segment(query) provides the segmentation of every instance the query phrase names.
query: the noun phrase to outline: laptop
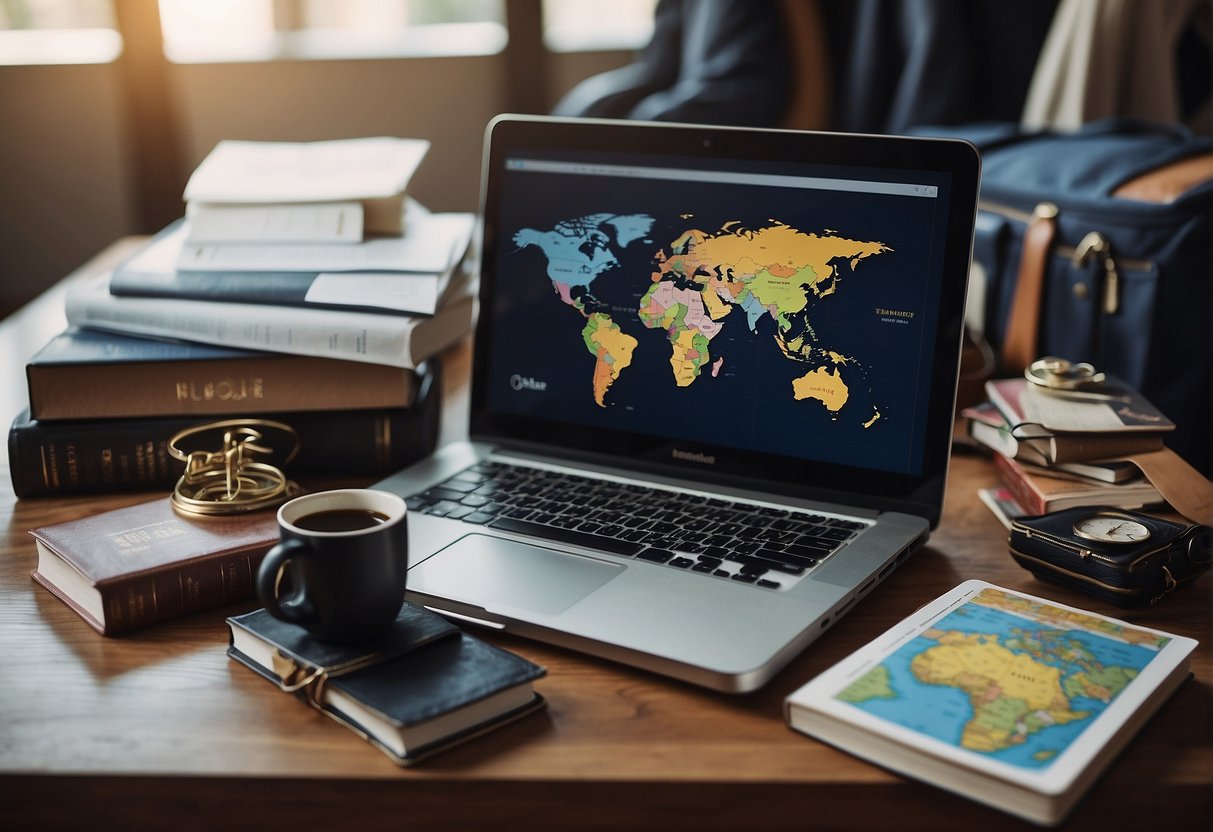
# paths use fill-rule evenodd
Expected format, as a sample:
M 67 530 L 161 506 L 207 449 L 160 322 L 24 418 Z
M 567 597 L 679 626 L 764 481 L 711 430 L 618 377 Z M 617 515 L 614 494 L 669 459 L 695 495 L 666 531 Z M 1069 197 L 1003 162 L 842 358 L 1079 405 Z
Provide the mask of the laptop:
M 483 164 L 480 296 L 473 354 L 469 436 L 378 484 L 409 499 L 409 600 L 465 622 L 530 637 L 723 691 L 742 692 L 761 687 L 919 547 L 939 520 L 948 461 L 979 171 L 975 149 L 959 141 L 503 115 L 487 127 Z

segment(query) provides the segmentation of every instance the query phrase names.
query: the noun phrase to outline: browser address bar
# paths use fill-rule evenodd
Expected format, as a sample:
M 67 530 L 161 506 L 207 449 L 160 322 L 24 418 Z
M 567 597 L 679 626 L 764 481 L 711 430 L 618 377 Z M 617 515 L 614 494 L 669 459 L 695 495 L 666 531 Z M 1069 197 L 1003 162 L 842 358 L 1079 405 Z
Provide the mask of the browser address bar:
M 938 187 L 933 185 L 751 173 L 709 171 L 680 168 L 650 167 L 589 163 L 564 162 L 514 158 L 506 158 L 505 168 L 512 171 L 662 180 L 707 182 L 729 184 L 868 193 L 927 198 L 938 198 Z

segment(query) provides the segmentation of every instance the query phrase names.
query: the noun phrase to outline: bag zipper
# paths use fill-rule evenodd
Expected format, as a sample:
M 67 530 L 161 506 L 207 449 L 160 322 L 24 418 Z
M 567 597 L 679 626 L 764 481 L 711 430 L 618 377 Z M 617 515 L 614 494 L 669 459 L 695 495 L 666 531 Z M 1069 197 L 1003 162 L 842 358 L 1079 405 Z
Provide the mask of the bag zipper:
M 1011 548 L 1011 552 L 1016 558 L 1028 561 L 1071 578 L 1095 585 L 1107 591 L 1128 596 L 1137 596 L 1143 594 L 1148 588 L 1129 588 L 1113 586 L 1090 576 L 1072 572 L 1060 566 L 1013 548 Z
M 1021 533 L 1027 539 L 1040 538 L 1055 546 L 1075 553 L 1082 559 L 1091 558 L 1129 573 L 1138 569 L 1145 561 L 1170 547 L 1169 543 L 1150 549 L 1142 553 L 1132 561 L 1126 564 L 1111 558 L 1102 555 L 1090 549 L 1079 546 L 1059 537 L 1019 524 L 1013 524 L 1013 529 Z
M 1099 231 L 1089 231 L 1076 246 L 1054 245 L 1054 252 L 1058 255 L 1068 258 L 1076 269 L 1094 258 L 1103 263 L 1105 273 L 1102 306 L 1105 315 L 1116 315 L 1120 307 L 1120 268 L 1130 271 L 1153 271 L 1154 262 L 1128 258 L 1113 258 L 1110 241 Z M 1051 202 L 1040 202 L 1031 213 L 1005 205 L 982 200 L 977 206 L 981 209 L 1027 225 L 1036 217 L 1058 217 L 1059 208 Z

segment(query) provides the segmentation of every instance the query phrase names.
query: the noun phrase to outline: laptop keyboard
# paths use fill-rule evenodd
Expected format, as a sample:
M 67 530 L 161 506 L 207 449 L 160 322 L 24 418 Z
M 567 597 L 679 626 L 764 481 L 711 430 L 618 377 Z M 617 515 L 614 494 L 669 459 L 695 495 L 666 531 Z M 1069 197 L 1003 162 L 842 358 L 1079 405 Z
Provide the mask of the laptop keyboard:
M 592 478 L 552 470 L 492 462 L 475 464 L 440 484 L 407 499 L 409 510 L 551 541 L 580 546 L 772 590 L 787 589 L 867 527 L 857 521 L 634 484 Z

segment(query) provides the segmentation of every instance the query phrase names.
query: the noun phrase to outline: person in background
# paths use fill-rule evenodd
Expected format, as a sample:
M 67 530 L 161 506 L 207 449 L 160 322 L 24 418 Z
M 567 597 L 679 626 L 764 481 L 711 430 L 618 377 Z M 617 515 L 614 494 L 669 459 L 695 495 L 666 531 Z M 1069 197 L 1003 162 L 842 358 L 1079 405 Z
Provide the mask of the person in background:
M 552 111 L 555 115 L 773 127 L 780 122 L 786 106 L 791 80 L 785 38 L 782 30 L 779 4 L 774 0 L 659 0 L 655 9 L 654 35 L 632 64 L 587 79 L 570 91 Z

